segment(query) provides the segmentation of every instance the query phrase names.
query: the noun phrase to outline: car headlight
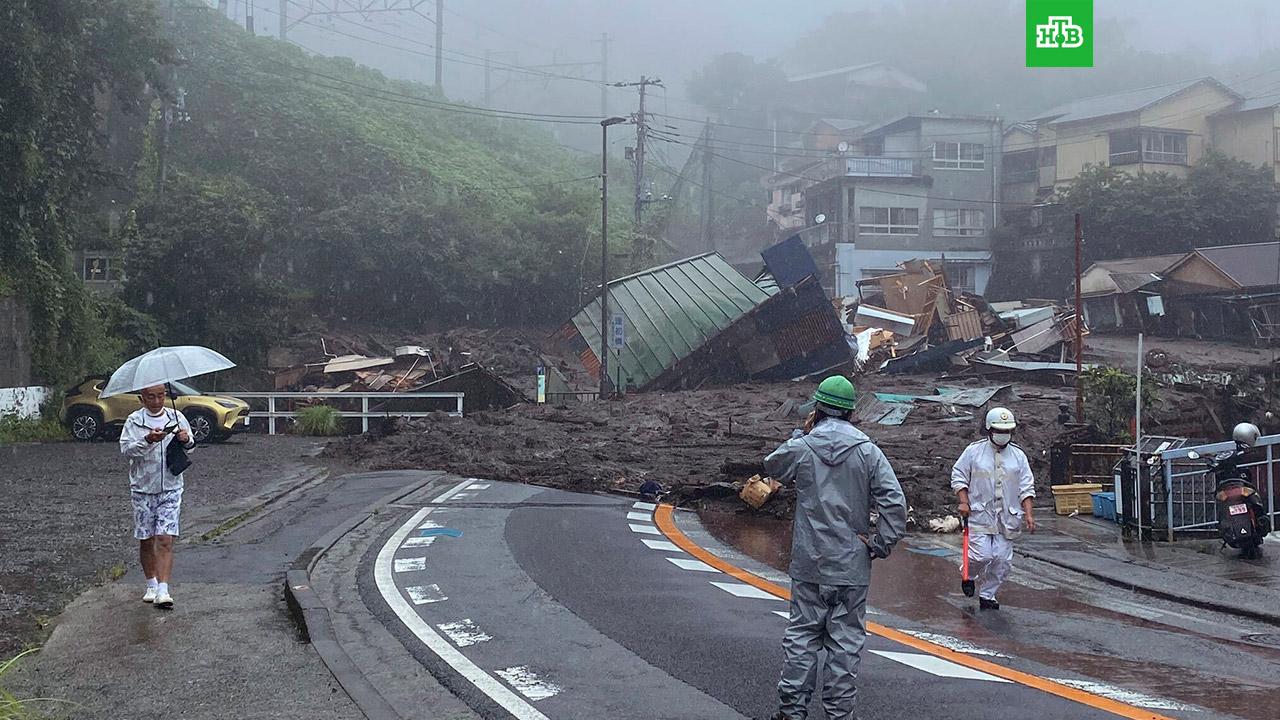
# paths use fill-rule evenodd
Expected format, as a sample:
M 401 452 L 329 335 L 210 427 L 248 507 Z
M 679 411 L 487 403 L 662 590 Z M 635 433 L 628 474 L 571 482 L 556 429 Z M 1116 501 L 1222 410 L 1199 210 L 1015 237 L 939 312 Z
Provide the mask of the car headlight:
M 216 403 L 220 406 L 227 409 L 235 409 L 239 407 L 239 404 L 231 401 L 225 400 L 216 400 Z

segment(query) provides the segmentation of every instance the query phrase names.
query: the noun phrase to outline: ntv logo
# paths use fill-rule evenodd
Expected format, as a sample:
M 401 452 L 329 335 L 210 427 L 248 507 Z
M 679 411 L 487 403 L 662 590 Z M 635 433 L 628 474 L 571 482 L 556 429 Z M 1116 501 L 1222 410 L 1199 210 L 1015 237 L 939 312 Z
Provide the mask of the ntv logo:
M 1092 67 L 1094 63 L 1094 0 L 1026 0 L 1026 66 L 1031 67 Z
M 1071 49 L 1080 48 L 1084 43 L 1084 31 L 1082 26 L 1074 23 L 1071 16 L 1048 17 L 1048 23 L 1036 25 L 1036 47 L 1043 49 Z

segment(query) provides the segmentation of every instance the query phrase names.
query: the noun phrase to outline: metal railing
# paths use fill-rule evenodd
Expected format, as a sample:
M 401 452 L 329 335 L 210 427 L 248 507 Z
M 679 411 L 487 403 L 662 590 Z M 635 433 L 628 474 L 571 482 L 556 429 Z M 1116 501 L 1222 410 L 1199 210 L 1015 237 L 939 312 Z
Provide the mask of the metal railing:
M 845 157 L 846 168 L 845 176 L 873 177 L 911 177 L 917 174 L 915 160 L 911 158 L 869 157 Z
M 422 400 L 445 400 L 453 409 L 444 411 L 453 416 L 463 415 L 464 392 L 352 392 L 318 391 L 314 392 L 234 392 L 229 395 L 248 401 L 266 399 L 266 410 L 250 410 L 249 418 L 267 419 L 268 434 L 277 435 L 277 419 L 294 419 L 297 414 L 297 400 L 337 400 L 337 403 L 325 402 L 331 406 L 352 404 L 359 401 L 359 410 L 346 410 L 340 407 L 334 407 L 342 418 L 360 418 L 362 432 L 368 432 L 370 419 L 393 417 L 428 417 L 441 410 L 405 409 L 405 405 L 423 405 Z M 371 408 L 370 400 L 378 401 Z
M 1133 489 L 1138 512 L 1124 512 L 1125 517 L 1136 519 L 1139 535 L 1145 530 L 1155 535 L 1162 531 L 1168 541 L 1172 541 L 1178 533 L 1216 533 L 1218 524 L 1215 480 L 1202 459 L 1190 460 L 1189 454 L 1194 451 L 1205 459 L 1215 453 L 1236 449 L 1235 443 L 1231 441 L 1165 450 L 1158 454 L 1160 473 L 1153 478 L 1150 473 L 1144 473 L 1150 482 L 1138 481 Z M 1256 487 L 1265 498 L 1267 512 L 1274 528 L 1277 514 L 1275 494 L 1275 446 L 1280 444 L 1280 435 L 1269 435 L 1259 439 L 1251 453 L 1265 453 L 1263 458 L 1239 464 L 1240 468 L 1249 468 Z

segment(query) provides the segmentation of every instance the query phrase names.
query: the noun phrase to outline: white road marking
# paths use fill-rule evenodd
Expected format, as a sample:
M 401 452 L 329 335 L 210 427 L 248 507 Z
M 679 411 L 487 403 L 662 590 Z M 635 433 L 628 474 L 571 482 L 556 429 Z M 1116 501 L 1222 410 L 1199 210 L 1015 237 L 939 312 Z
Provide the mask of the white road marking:
M 872 615 L 883 616 L 884 614 L 882 611 L 875 609 L 870 606 L 866 606 L 866 614 Z
M 719 573 L 719 570 L 701 561 L 687 558 L 678 558 L 668 557 L 667 560 L 682 569 L 691 571 Z
M 457 622 L 440 624 L 436 626 L 449 637 L 458 647 L 466 647 L 491 640 L 492 636 L 480 630 L 472 620 L 468 618 Z
M 563 689 L 552 683 L 542 680 L 526 666 L 516 666 L 502 670 L 497 670 L 496 674 L 502 677 L 517 690 L 531 700 L 536 701 L 551 697 L 559 693 Z
M 1193 707 L 1171 700 L 1157 697 L 1093 681 L 1057 678 L 1047 678 L 1052 681 L 1123 703 L 1149 709 L 1184 711 L 1194 710 Z
M 398 573 L 425 570 L 426 564 L 426 557 L 415 557 L 413 558 L 398 558 L 394 560 L 394 572 Z
M 419 530 L 436 529 L 442 529 L 444 526 L 440 524 L 433 520 L 425 520 L 418 528 Z
M 424 586 L 409 586 L 404 589 L 414 604 L 419 605 L 439 602 L 449 599 L 443 593 L 437 584 L 432 584 Z
M 415 537 L 411 537 L 404 541 L 402 547 L 408 548 L 413 547 L 424 547 L 429 546 L 436 540 L 436 536 L 430 536 L 426 537 L 416 536 Z
M 921 631 L 901 629 L 901 632 L 957 652 L 974 655 L 1007 658 L 1007 655 L 975 645 L 964 640 L 950 636 Z
M 656 505 L 652 503 L 644 502 L 636 502 L 631 506 L 638 510 L 650 511 L 651 512 L 656 510 Z
M 630 512 L 626 515 L 628 520 L 636 520 L 644 522 L 652 522 L 652 517 L 651 513 L 635 512 Z
M 663 551 L 684 552 L 683 550 L 671 542 L 663 540 L 655 540 L 647 538 L 641 538 L 642 542 L 651 549 Z
M 431 512 L 433 508 L 423 508 L 401 527 L 381 549 L 375 563 L 375 581 L 381 595 L 398 617 L 429 649 L 486 695 L 519 720 L 550 720 L 526 701 L 473 663 L 423 620 L 401 594 L 395 584 L 392 569 L 395 550 L 419 522 Z M 435 498 L 436 503 L 445 501 L 460 489 L 461 484 Z
M 783 599 L 776 596 L 765 591 L 750 585 L 739 583 L 713 582 L 709 583 L 733 595 L 744 598 L 773 600 L 782 601 Z
M 1008 683 L 1008 680 L 975 670 L 931 655 L 873 650 L 871 652 L 886 658 L 940 677 L 977 680 L 1004 683 Z
M 491 486 L 487 483 L 474 483 L 474 482 L 468 486 L 466 490 L 484 490 L 489 488 Z
M 459 492 L 450 499 L 455 499 L 468 498 L 474 496 L 475 493 L 467 492 Z
M 772 613 L 785 619 L 789 620 L 789 611 L 780 611 L 776 610 Z
M 655 527 L 651 525 L 642 525 L 631 523 L 629 526 L 632 532 L 656 535 L 661 535 L 660 531 Z

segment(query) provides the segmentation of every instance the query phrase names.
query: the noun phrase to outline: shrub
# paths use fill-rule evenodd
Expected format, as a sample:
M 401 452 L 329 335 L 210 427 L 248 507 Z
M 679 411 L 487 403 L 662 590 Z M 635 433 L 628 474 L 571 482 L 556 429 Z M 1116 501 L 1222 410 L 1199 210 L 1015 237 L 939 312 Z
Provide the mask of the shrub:
M 57 420 L 44 417 L 40 418 L 22 418 L 13 413 L 0 416 L 0 443 L 41 442 L 67 441 L 70 437 L 65 427 Z
M 49 698 L 26 698 L 20 699 L 0 686 L 0 720 L 35 720 L 46 716 L 34 710 L 34 705 L 39 702 L 49 703 L 56 702 L 65 702 Z M 0 664 L 0 682 L 2 682 L 5 675 L 14 668 L 19 660 L 28 655 L 36 652 L 39 648 L 31 648 Z
M 342 434 L 342 418 L 338 410 L 328 405 L 314 405 L 298 411 L 294 430 L 300 434 L 314 436 L 334 436 Z
M 1084 372 L 1080 377 L 1085 401 L 1086 417 L 1089 423 L 1110 440 L 1124 443 L 1133 441 L 1130 425 L 1135 417 L 1136 376 L 1119 369 L 1099 366 Z M 1155 380 L 1148 374 L 1144 373 L 1143 392 L 1143 408 L 1151 408 L 1158 403 Z

